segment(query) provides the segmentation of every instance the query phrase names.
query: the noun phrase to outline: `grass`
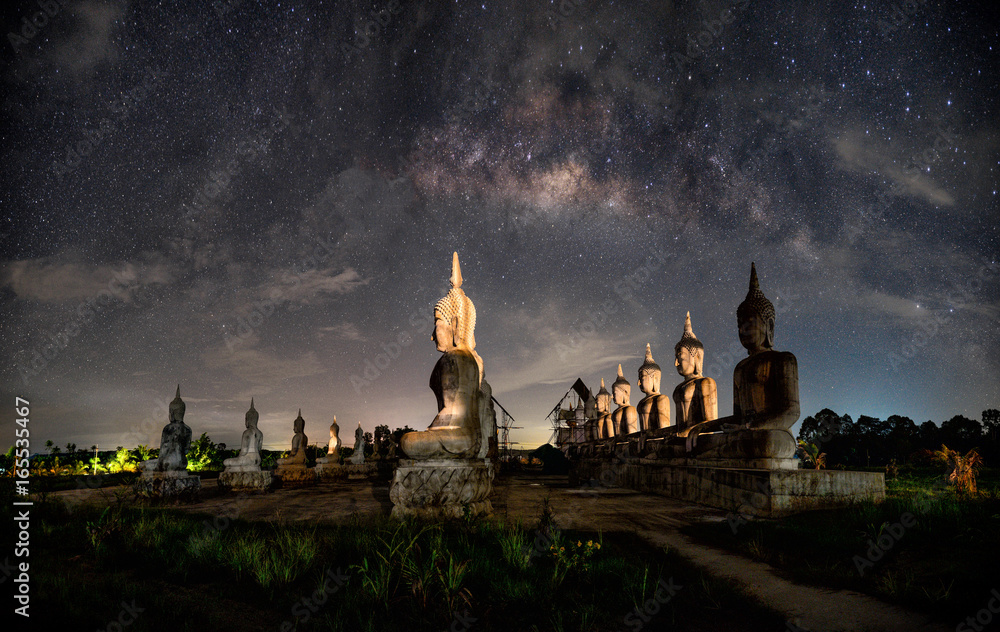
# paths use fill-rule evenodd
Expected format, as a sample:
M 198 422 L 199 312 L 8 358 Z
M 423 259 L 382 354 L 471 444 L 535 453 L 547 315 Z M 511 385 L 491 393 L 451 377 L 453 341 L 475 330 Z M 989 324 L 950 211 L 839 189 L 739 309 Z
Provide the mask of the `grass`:
M 979 610 L 988 599 L 1000 565 L 1000 544 L 995 537 L 1000 530 L 1000 472 L 984 470 L 979 480 L 980 494 L 961 496 L 940 483 L 941 471 L 900 468 L 901 474 L 887 481 L 887 496 L 884 502 L 862 502 L 845 509 L 808 512 L 774 520 L 753 520 L 734 528 L 727 522 L 687 529 L 687 535 L 774 565 L 793 580 L 817 585 L 861 591 L 885 600 L 921 610 L 951 623 Z M 881 538 L 886 547 L 869 558 L 868 549 Z M 905 514 L 912 515 L 912 526 L 899 528 Z
M 56 501 L 38 502 L 32 510 L 32 623 L 73 621 L 81 629 L 107 629 L 130 603 L 144 609 L 128 630 L 279 630 L 356 630 L 457 630 L 474 617 L 474 630 L 635 630 L 625 617 L 652 604 L 661 581 L 681 586 L 675 598 L 657 606 L 642 629 L 775 630 L 783 627 L 783 618 L 749 601 L 734 585 L 704 575 L 672 553 L 656 549 L 630 533 L 549 532 L 544 538 L 536 528 L 490 520 L 427 524 L 376 519 L 339 525 L 228 521 L 223 529 L 212 528 L 212 519 L 166 507 L 137 504 L 123 494 L 107 508 L 81 507 L 71 513 Z

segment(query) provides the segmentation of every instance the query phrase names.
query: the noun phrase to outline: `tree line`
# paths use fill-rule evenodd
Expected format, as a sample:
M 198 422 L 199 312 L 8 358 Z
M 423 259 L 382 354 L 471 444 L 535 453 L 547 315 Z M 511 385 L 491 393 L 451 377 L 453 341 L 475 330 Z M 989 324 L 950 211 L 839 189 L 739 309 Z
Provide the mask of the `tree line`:
M 918 424 L 908 417 L 893 415 L 884 420 L 864 415 L 855 420 L 849 415 L 840 415 L 829 409 L 824 409 L 804 419 L 798 434 L 798 441 L 816 445 L 826 456 L 827 467 L 859 467 L 884 466 L 893 461 L 898 464 L 908 463 L 919 465 L 929 462 L 932 453 L 943 445 L 963 453 L 975 448 L 983 458 L 986 465 L 991 466 L 1000 461 L 1000 409 L 983 410 L 981 421 L 957 415 L 939 425 L 931 420 Z

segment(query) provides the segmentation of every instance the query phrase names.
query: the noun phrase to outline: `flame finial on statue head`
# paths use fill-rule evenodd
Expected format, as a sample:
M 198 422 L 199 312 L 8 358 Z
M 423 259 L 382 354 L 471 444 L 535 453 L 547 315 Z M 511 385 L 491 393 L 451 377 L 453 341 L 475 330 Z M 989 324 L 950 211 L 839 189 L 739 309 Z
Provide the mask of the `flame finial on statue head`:
M 176 389 L 175 398 L 169 403 L 169 417 L 170 421 L 182 421 L 186 410 L 186 405 L 181 398 L 178 384 Z
M 752 263 L 751 271 L 751 275 L 748 292 L 743 302 L 738 306 L 737 313 L 737 319 L 743 319 L 752 315 L 756 315 L 766 322 L 769 319 L 774 319 L 776 315 L 773 304 L 765 297 L 759 287 L 759 282 L 754 263 Z
M 647 343 L 644 363 L 639 368 L 638 372 L 640 377 L 645 373 L 657 373 L 661 372 L 661 368 L 659 366 L 654 360 L 651 353 L 651 348 L 649 343 Z
M 684 330 L 681 339 L 675 344 L 675 353 L 682 348 L 687 348 L 693 354 L 700 352 L 704 353 L 704 346 L 694 333 L 692 327 L 690 313 L 688 310 L 685 321 Z
M 450 278 L 450 282 L 453 288 L 461 288 L 463 280 L 462 278 L 458 256 L 457 251 L 453 252 L 452 273 Z
M 617 378 L 611 387 L 615 388 L 623 386 L 630 386 L 630 384 L 624 377 L 621 364 L 619 364 L 618 367 Z

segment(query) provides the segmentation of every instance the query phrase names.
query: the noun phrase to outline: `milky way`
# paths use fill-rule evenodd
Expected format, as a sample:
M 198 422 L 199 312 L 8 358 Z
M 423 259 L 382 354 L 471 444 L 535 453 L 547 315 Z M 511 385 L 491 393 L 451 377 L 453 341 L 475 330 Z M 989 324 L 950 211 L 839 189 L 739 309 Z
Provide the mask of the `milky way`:
M 495 396 L 525 429 L 511 437 L 533 447 L 549 438 L 544 417 L 578 376 L 594 389 L 621 364 L 633 384 L 647 341 L 663 370 L 663 392 L 680 382 L 671 358 L 688 310 L 706 350 L 705 369 L 720 385 L 720 415 L 731 412 L 731 371 L 741 356 L 734 311 L 746 292 L 751 260 L 778 312 L 776 346 L 798 356 L 803 410 L 942 420 L 1000 406 L 1000 271 L 998 229 L 998 11 L 995 4 L 908 3 L 664 2 L 237 2 L 204 3 L 32 2 L 5 8 L 1 340 L 6 358 L 1 391 L 33 401 L 35 437 L 88 445 L 156 444 L 174 387 L 180 383 L 191 428 L 233 445 L 253 395 L 268 448 L 286 446 L 299 407 L 312 440 L 321 442 L 334 413 L 342 426 L 426 427 L 436 410 L 427 380 L 438 355 L 431 340 L 430 308 L 446 292 L 452 251 L 459 251 L 467 293 L 478 309 L 476 340 Z

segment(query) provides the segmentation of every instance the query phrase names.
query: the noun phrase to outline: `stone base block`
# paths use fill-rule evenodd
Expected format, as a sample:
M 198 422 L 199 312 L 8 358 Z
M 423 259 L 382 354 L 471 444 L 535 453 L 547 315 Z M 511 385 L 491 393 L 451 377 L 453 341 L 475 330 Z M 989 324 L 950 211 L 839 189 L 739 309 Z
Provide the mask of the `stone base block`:
M 638 460 L 641 463 L 664 465 L 736 469 L 797 470 L 800 461 L 793 458 L 716 459 L 704 458 L 692 458 L 662 457 L 655 454 Z
M 885 498 L 884 473 L 829 470 L 779 469 L 760 469 L 674 465 L 647 459 L 621 462 L 613 459 L 582 459 L 573 466 L 570 479 L 579 481 L 596 480 L 604 484 L 644 491 L 715 507 L 748 516 L 775 517 L 807 510 L 833 508 L 868 499 L 880 501 Z
M 314 469 L 303 466 L 295 466 L 283 467 L 279 466 L 274 472 L 274 476 L 282 487 L 302 487 L 315 485 L 317 481 L 317 476 Z
M 365 480 L 376 476 L 377 472 L 377 465 L 374 463 L 362 463 L 358 464 L 354 463 L 345 463 L 344 467 L 346 471 L 348 480 Z
M 323 480 L 339 480 L 347 478 L 348 474 L 346 466 L 335 463 L 323 463 L 318 460 L 315 468 L 315 472 L 318 479 Z
M 270 489 L 274 486 L 275 482 L 272 472 L 268 470 L 246 471 L 236 471 L 226 470 L 219 475 L 218 481 L 218 485 L 222 488 L 229 491 L 266 491 Z
M 167 472 L 144 472 L 140 478 L 135 482 L 136 491 L 144 495 L 157 497 L 193 496 L 200 488 L 201 484 L 200 477 L 190 474 L 186 471 L 169 471 Z
M 461 518 L 468 512 L 475 517 L 488 515 L 493 511 L 488 497 L 492 490 L 494 471 L 492 462 L 477 460 L 429 460 L 419 461 L 401 458 L 390 487 L 390 498 L 394 505 L 391 516 L 400 519 L 410 517 L 429 520 Z

